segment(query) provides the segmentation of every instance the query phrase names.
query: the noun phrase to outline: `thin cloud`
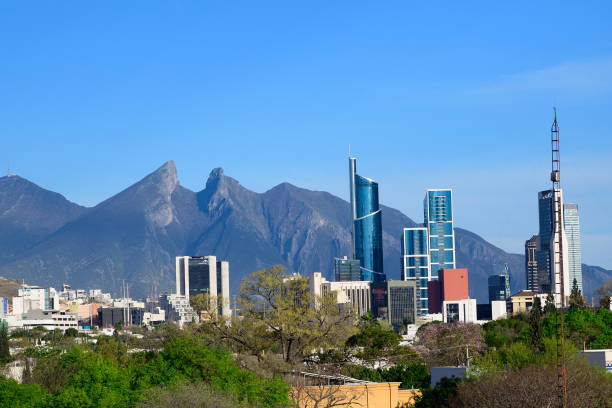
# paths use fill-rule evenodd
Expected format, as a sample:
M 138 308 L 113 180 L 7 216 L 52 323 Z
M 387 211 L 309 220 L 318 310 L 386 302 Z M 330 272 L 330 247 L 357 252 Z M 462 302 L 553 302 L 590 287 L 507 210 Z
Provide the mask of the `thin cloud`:
M 496 82 L 468 90 L 468 93 L 481 94 L 536 92 L 545 92 L 550 91 L 577 94 L 594 94 L 612 91 L 612 59 L 606 59 L 584 62 L 568 62 L 537 70 L 503 76 Z

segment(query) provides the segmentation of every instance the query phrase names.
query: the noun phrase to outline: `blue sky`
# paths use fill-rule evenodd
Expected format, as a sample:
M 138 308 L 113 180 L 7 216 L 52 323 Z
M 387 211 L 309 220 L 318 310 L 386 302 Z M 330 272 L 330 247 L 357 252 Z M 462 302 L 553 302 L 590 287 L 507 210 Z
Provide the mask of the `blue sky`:
M 381 200 L 421 222 L 425 188 L 453 187 L 456 226 L 468 228 L 508 251 L 522 252 L 524 241 L 537 231 L 537 192 L 549 187 L 550 155 L 549 133 L 553 105 L 558 106 L 561 135 L 562 178 L 566 201 L 580 204 L 584 262 L 612 268 L 612 141 L 609 136 L 612 101 L 612 5 L 608 2 L 421 2 L 280 2 L 222 1 L 64 2 L 2 2 L 0 15 L 0 163 L 36 183 L 81 204 L 91 206 L 130 185 L 166 161 L 175 159 L 182 184 L 194 190 L 202 189 L 210 169 L 220 166 L 248 188 L 260 193 L 283 181 L 348 198 L 347 147 L 358 157 L 358 172 L 380 182 Z

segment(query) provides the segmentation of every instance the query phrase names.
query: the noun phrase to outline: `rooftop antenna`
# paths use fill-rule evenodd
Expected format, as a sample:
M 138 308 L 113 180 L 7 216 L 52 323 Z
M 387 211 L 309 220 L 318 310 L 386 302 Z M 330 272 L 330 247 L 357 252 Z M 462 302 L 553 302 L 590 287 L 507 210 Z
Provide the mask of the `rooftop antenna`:
M 348 156 L 351 157 L 351 147 L 349 142 L 348 147 Z
M 551 179 L 553 190 L 553 210 L 554 214 L 553 229 L 553 258 L 551 263 L 553 268 L 553 284 L 554 291 L 560 295 L 560 307 L 559 311 L 560 327 L 560 335 L 557 339 L 557 360 L 560 370 L 558 375 L 560 404 L 562 408 L 567 408 L 567 389 L 564 340 L 564 313 L 565 299 L 563 261 L 563 249 L 562 230 L 563 226 L 560 178 L 560 164 L 559 131 L 556 114 L 556 109 L 554 106 L 554 119 L 551 128 L 551 139 L 552 161 Z

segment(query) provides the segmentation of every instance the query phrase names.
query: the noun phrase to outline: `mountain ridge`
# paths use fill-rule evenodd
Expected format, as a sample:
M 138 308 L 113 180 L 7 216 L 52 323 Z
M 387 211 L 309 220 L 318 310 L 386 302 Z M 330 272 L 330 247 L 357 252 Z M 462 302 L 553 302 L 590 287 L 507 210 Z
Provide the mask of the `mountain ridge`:
M 230 262 L 231 291 L 235 294 L 241 278 L 258 269 L 280 263 L 290 271 L 305 273 L 321 271 L 330 279 L 333 257 L 350 254 L 351 225 L 349 203 L 327 192 L 309 190 L 283 182 L 262 193 L 253 192 L 240 184 L 238 180 L 226 175 L 221 167 L 212 169 L 202 191 L 195 192 L 181 185 L 174 162 L 169 161 L 137 182 L 93 207 L 85 208 L 53 195 L 56 204 L 49 209 L 40 203 L 40 196 L 50 197 L 45 189 L 33 190 L 28 197 L 0 177 L 0 226 L 7 223 L 1 208 L 13 208 L 18 201 L 29 200 L 35 208 L 23 207 L 13 226 L 18 229 L 20 219 L 26 231 L 30 212 L 39 217 L 42 212 L 58 213 L 54 227 L 39 233 L 33 244 L 11 249 L 0 233 L 0 275 L 21 278 L 33 283 L 58 286 L 65 281 L 79 287 L 99 287 L 116 294 L 123 279 L 130 283 L 131 292 L 138 296 L 147 296 L 158 281 L 160 291 L 174 291 L 174 257 L 180 255 L 214 255 Z M 495 265 L 510 265 L 513 291 L 524 287 L 524 257 L 519 254 L 510 254 L 491 244 L 477 234 L 461 228 L 455 228 L 457 265 L 470 269 L 470 295 L 482 301 L 488 300 L 486 276 L 492 273 Z M 389 279 L 400 279 L 400 241 L 402 228 L 419 225 L 398 210 L 382 205 L 383 219 L 384 269 Z M 586 266 L 593 279 L 585 276 L 585 288 L 592 291 L 600 280 L 612 278 L 612 271 Z

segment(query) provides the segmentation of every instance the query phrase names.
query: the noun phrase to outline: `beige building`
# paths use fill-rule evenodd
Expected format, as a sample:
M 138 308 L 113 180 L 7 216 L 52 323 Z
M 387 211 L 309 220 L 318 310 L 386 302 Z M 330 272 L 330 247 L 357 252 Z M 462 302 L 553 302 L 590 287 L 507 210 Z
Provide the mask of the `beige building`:
M 527 312 L 532 309 L 530 308 L 533 306 L 534 300 L 537 295 L 534 291 L 523 290 L 511 296 L 508 301 L 510 304 L 510 312 L 513 314 Z
M 329 282 L 323 277 L 321 272 L 315 272 L 310 274 L 309 280 L 310 290 L 313 295 L 320 296 L 324 296 L 332 292 L 336 293 L 337 303 L 350 305 L 354 312 L 360 316 L 371 311 L 371 282 L 367 281 L 347 281 Z
M 385 408 L 394 408 L 407 404 L 412 405 L 415 401 L 415 397 L 421 394 L 419 390 L 407 390 L 399 389 L 400 382 L 380 383 L 375 383 L 366 382 L 358 384 L 330 385 L 316 385 L 292 387 L 290 394 L 297 408 L 310 408 L 334 406 L 334 407 Z

